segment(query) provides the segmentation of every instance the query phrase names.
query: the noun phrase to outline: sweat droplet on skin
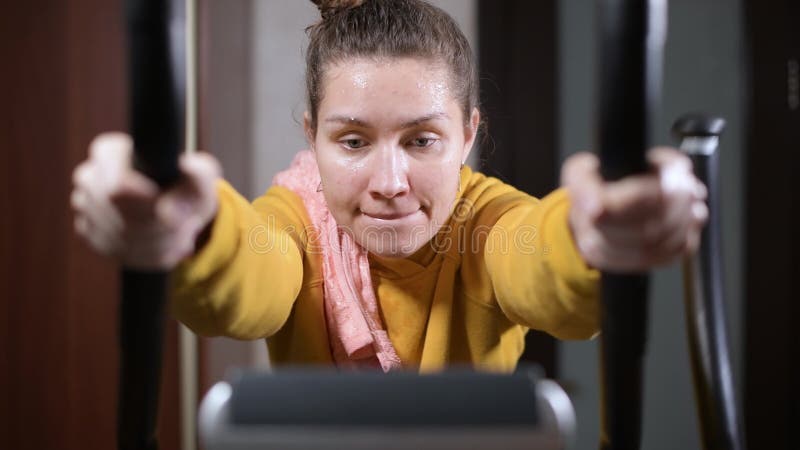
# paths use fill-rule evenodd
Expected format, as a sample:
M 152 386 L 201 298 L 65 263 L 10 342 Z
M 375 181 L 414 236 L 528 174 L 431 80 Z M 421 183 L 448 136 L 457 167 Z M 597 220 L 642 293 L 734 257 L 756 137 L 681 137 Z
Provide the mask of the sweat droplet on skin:
M 449 94 L 448 84 L 440 81 L 432 82 L 427 80 L 417 84 L 418 89 L 422 91 L 427 91 L 431 93 L 431 97 L 433 101 L 432 107 L 440 110 L 444 108 L 450 97 Z
M 365 168 L 365 163 L 362 161 L 359 161 L 355 162 L 350 162 L 347 166 L 348 170 L 352 173 L 354 174 L 360 171 Z
M 366 74 L 362 73 L 357 73 L 352 77 L 353 85 L 358 88 L 363 89 L 364 89 L 368 87 L 368 78 Z

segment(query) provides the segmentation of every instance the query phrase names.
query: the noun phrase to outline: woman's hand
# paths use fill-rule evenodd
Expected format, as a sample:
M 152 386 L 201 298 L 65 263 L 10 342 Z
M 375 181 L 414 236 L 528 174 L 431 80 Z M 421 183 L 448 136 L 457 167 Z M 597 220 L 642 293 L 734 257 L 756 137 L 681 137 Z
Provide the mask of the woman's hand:
M 615 182 L 606 182 L 600 177 L 598 157 L 590 153 L 575 154 L 566 161 L 562 170 L 562 183 L 567 189 L 572 200 L 569 221 L 578 249 L 587 263 L 598 269 L 616 272 L 637 272 L 668 264 L 682 256 L 695 251 L 699 244 L 701 230 L 709 214 L 705 202 L 707 192 L 705 186 L 694 177 L 690 159 L 673 148 L 654 148 L 648 152 L 647 157 L 653 169 L 650 173 L 627 177 Z
M 170 269 L 195 252 L 198 237 L 213 221 L 217 208 L 216 180 L 221 176 L 218 162 L 208 154 L 183 155 L 180 160 L 181 180 L 162 193 L 154 182 L 131 168 L 132 142 L 129 136 L 121 133 L 108 133 L 97 136 L 89 147 L 89 158 L 73 171 L 73 188 L 71 203 L 75 213 L 75 229 L 97 252 L 116 258 L 126 267 L 138 269 Z

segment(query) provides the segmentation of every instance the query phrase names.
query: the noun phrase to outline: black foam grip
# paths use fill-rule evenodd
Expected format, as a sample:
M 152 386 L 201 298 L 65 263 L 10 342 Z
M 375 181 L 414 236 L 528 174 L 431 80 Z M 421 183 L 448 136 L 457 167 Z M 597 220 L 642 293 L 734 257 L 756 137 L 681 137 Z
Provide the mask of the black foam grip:
M 134 144 L 134 166 L 164 188 L 179 178 L 178 156 L 183 147 L 184 127 L 183 115 L 184 101 L 185 51 L 180 41 L 174 41 L 169 28 L 175 24 L 175 7 L 169 0 L 125 0 L 128 40 L 129 97 L 131 132 Z M 120 340 L 120 367 L 118 417 L 118 448 L 122 450 L 157 450 L 156 431 L 164 320 L 164 306 L 167 298 L 168 274 L 160 271 L 147 271 L 124 268 L 121 275 Z
M 648 34 L 657 31 L 650 26 L 659 20 L 653 16 L 659 13 L 649 0 L 600 0 L 598 4 L 598 64 L 597 146 L 600 155 L 601 171 L 606 180 L 614 180 L 647 170 L 646 151 L 650 144 L 650 122 L 659 96 L 661 59 L 664 45 L 657 39 L 648 39 Z M 601 449 L 639 449 L 641 437 L 642 376 L 647 334 L 647 310 L 648 274 L 603 273 L 602 280 L 601 344 L 602 414 Z

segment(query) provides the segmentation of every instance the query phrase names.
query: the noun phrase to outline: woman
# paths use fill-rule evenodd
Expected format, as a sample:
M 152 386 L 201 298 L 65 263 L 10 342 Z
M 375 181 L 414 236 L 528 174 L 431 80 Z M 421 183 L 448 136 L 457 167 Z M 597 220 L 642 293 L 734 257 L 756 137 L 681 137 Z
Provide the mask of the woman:
M 577 155 L 566 162 L 561 176 L 565 187 L 539 200 L 463 166 L 481 125 L 475 64 L 467 41 L 449 15 L 419 0 L 320 0 L 321 21 L 311 27 L 307 55 L 307 109 L 303 123 L 311 151 L 300 152 L 290 168 L 276 176 L 273 186 L 251 205 L 220 178 L 218 164 L 211 156 L 200 154 L 182 158 L 183 181 L 164 193 L 130 168 L 131 140 L 122 134 L 102 134 L 91 144 L 89 160 L 76 169 L 73 197 L 77 230 L 97 249 L 131 267 L 173 269 L 173 314 L 198 333 L 248 339 L 267 338 L 274 363 L 436 370 L 452 364 L 469 364 L 479 369 L 512 371 L 522 351 L 526 330 L 535 328 L 567 340 L 593 337 L 598 327 L 598 269 L 621 271 L 644 270 L 670 262 L 696 248 L 706 215 L 704 187 L 692 176 L 689 161 L 671 148 L 650 151 L 653 172 L 611 183 L 602 182 L 594 155 Z

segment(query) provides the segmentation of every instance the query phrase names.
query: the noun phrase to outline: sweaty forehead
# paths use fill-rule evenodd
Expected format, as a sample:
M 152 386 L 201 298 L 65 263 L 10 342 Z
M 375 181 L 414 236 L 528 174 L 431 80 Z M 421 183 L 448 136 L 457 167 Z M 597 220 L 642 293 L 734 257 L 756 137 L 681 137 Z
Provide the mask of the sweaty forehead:
M 449 72 L 445 66 L 426 59 L 412 58 L 387 58 L 383 59 L 350 59 L 333 64 L 326 68 L 323 80 L 323 93 L 322 104 L 326 99 L 330 102 L 339 103 L 351 101 L 366 101 L 380 97 L 388 101 L 395 97 L 423 103 L 434 103 L 441 107 L 448 100 L 453 100 Z

